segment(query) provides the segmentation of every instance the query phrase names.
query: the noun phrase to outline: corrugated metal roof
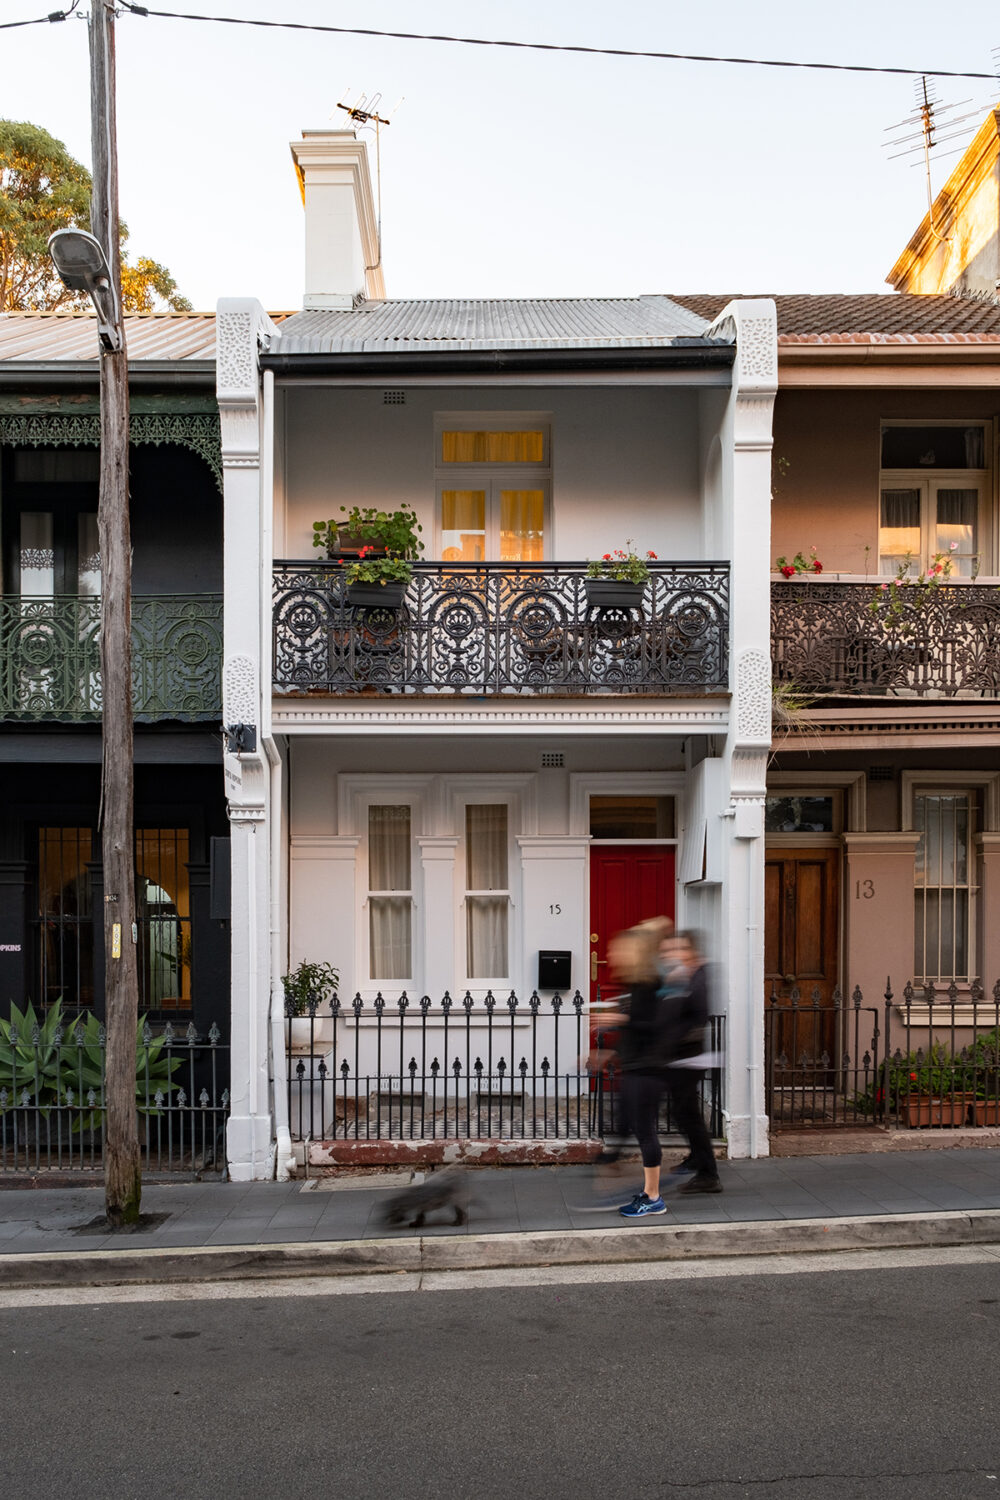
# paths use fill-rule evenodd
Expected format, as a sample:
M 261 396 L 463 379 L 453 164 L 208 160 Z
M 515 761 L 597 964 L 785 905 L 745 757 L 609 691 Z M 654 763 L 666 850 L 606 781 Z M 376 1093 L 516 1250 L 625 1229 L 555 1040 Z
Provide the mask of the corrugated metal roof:
M 848 342 L 863 342 L 867 339 L 912 341 L 919 334 L 921 343 L 940 339 L 953 343 L 958 335 L 1000 336 L 1000 301 L 989 298 L 964 297 L 942 294 L 888 293 L 863 295 L 843 294 L 754 294 L 775 296 L 779 342 Z M 672 294 L 675 301 L 701 316 L 712 320 L 733 297 L 750 294 Z
M 98 346 L 94 314 L 85 312 L 0 312 L 0 360 L 35 362 L 61 361 L 98 363 Z M 213 364 L 215 359 L 215 312 L 193 313 L 156 312 L 143 314 L 129 314 L 124 317 L 129 364 L 146 361 L 198 361 Z M 279 321 L 287 314 L 275 313 L 272 320 Z
M 281 355 L 371 353 L 423 350 L 523 349 L 667 346 L 678 340 L 703 340 L 709 325 L 704 318 L 659 295 L 624 299 L 516 299 L 388 300 L 364 303 L 349 311 L 314 311 L 291 315 L 270 339 L 269 353 Z
M 0 360 L 38 361 L 98 361 L 98 344 L 94 314 L 81 312 L 26 313 L 0 313 Z M 190 360 L 215 361 L 215 315 L 211 313 L 151 313 L 125 316 L 126 340 L 130 362 L 140 360 Z

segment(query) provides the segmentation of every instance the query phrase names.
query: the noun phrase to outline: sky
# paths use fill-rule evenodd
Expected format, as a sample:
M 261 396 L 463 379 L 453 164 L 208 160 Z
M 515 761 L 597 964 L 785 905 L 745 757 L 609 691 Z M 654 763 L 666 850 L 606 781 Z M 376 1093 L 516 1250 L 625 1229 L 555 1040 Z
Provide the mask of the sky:
M 269 30 L 120 14 L 117 24 L 120 197 L 132 252 L 165 262 L 196 309 L 212 309 L 220 296 L 255 296 L 271 311 L 302 305 L 303 211 L 288 144 L 303 130 L 346 123 L 337 101 L 376 96 L 393 123 L 380 134 L 383 260 L 389 297 L 629 296 L 673 292 L 876 292 L 926 210 L 923 166 L 888 158 L 889 128 L 912 112 L 915 79 L 603 57 Z M 938 0 L 842 0 L 836 7 L 794 0 L 635 1 L 620 7 L 598 0 L 213 0 L 186 0 L 184 10 L 224 15 L 587 45 L 986 72 L 1000 67 L 1000 16 L 994 0 L 964 0 L 960 27 Z M 0 31 L 4 116 L 42 125 L 90 165 L 87 26 L 74 16 L 63 23 Z M 935 85 L 939 100 L 983 112 L 1000 95 L 1000 83 L 946 79 Z M 0 22 L 43 15 L 55 0 L 0 0 Z M 959 159 L 949 155 L 933 165 L 936 191 Z

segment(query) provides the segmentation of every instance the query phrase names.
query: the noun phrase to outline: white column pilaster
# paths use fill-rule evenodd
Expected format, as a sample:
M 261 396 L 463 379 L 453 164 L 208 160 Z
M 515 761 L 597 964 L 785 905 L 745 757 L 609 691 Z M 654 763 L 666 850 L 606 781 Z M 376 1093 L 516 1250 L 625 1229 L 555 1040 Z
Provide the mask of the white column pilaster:
M 257 355 L 260 336 L 271 326 L 261 306 L 252 300 L 222 299 L 217 310 L 217 392 L 220 410 L 224 485 L 224 620 L 223 723 L 249 727 L 256 742 L 254 747 L 226 756 L 225 781 L 231 830 L 232 890 L 231 927 L 231 1111 L 226 1143 L 232 1180 L 261 1179 L 273 1174 L 273 1132 L 270 1103 L 269 1020 L 270 998 L 270 848 L 268 827 L 269 771 L 261 740 L 262 724 L 261 641 L 270 601 L 260 596 L 262 556 L 260 383 Z
M 426 919 L 423 924 L 426 946 L 423 968 L 425 991 L 437 1006 L 446 990 L 456 999 L 456 910 L 455 867 L 458 838 L 453 836 L 422 836 L 417 838 L 423 872 L 423 899 Z
M 726 832 L 722 899 L 723 969 L 728 997 L 726 1052 L 726 1120 L 728 1152 L 733 1158 L 768 1154 L 763 1072 L 764 938 L 764 808 L 767 762 L 771 739 L 770 576 L 770 534 L 772 419 L 777 383 L 776 313 L 771 299 L 740 299 L 725 307 L 712 331 L 735 334 L 736 348 L 732 395 L 724 421 L 720 535 L 726 538 L 731 570 L 730 629 L 731 719 L 724 756 L 727 765 L 729 804 L 722 812 Z

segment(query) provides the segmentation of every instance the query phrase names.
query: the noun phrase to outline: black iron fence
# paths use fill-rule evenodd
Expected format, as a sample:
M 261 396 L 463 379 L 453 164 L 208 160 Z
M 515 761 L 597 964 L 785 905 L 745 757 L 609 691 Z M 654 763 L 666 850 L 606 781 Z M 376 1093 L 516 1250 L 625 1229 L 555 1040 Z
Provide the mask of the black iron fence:
M 439 1003 L 426 996 L 412 1004 L 405 993 L 397 1000 L 364 1002 L 359 995 L 346 1007 L 336 997 L 325 1014 L 313 1003 L 301 1017 L 286 1011 L 288 1111 L 292 1140 L 588 1140 L 619 1134 L 618 1079 L 615 1064 L 588 1069 L 588 1058 L 606 1051 L 606 1037 L 588 1015 L 580 992 L 565 1001 L 558 994 L 545 1003 L 534 993 L 524 1004 L 513 994 L 499 1002 L 491 993 L 478 1002 L 468 994 L 456 1002 L 447 993 Z M 712 1016 L 705 1045 L 714 1062 L 703 1074 L 701 1099 L 712 1136 L 722 1136 L 724 1016 Z M 664 1134 L 674 1131 L 667 1101 L 661 1123 Z
M 1000 980 L 988 996 L 977 982 L 965 991 L 907 984 L 899 998 L 893 995 L 890 983 L 878 1005 L 867 1005 L 857 986 L 846 1004 L 838 990 L 825 1002 L 816 988 L 805 1000 L 796 986 L 784 1000 L 773 989 L 765 1013 L 765 1105 L 773 1128 L 980 1126 L 1000 1126 Z
M 105 1073 L 106 1031 L 92 1016 L 52 1026 L 31 1016 L 28 1024 L 0 1021 L 0 1174 L 98 1171 L 102 1168 L 106 1117 Z M 143 1172 L 224 1173 L 226 1165 L 225 1127 L 229 1112 L 229 1050 L 214 1023 L 204 1039 L 190 1026 L 181 1034 L 168 1024 L 159 1032 L 143 1026 L 136 1047 L 136 1105 Z
M 798 690 L 814 698 L 842 695 L 948 698 L 995 698 L 1000 692 L 1000 590 L 995 585 L 955 584 L 905 595 L 898 612 L 882 608 L 882 585 L 872 583 L 787 582 L 771 584 L 771 629 L 773 668 L 776 680 L 792 682 Z
M 727 690 L 728 682 L 729 567 L 722 563 L 649 563 L 650 575 L 631 602 L 595 602 L 582 563 L 417 563 L 398 607 L 352 605 L 343 567 L 338 564 L 288 561 L 275 564 L 273 583 L 273 673 L 278 691 L 347 694 L 366 692 L 467 695 L 696 692 Z

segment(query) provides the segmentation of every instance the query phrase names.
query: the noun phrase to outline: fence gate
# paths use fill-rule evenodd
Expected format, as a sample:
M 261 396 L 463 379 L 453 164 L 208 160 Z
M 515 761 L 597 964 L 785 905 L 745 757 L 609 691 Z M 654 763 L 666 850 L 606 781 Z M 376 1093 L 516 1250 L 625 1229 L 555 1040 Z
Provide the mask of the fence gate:
M 876 1122 L 871 1104 L 880 1067 L 879 1008 L 864 1006 L 861 991 L 856 987 L 847 1006 L 839 990 L 834 991 L 831 1002 L 824 1002 L 817 987 L 804 1002 L 797 987 L 792 988 L 787 1001 L 781 1000 L 773 987 L 765 1013 L 765 1084 L 767 1112 L 773 1129 L 831 1128 L 845 1126 L 873 1126 Z M 832 1016 L 832 1044 L 828 1041 Z

